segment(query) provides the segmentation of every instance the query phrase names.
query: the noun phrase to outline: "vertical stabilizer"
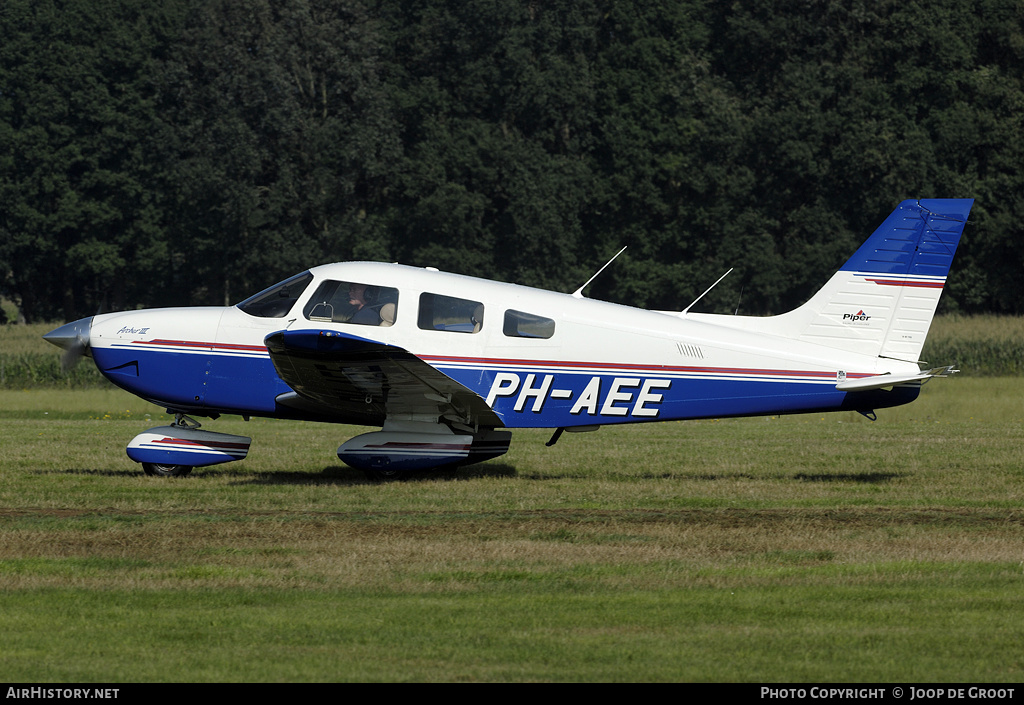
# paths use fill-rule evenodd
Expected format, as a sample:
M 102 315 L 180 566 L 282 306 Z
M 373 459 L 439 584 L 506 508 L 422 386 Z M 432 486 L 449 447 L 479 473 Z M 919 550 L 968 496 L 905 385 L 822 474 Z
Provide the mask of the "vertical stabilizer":
M 974 199 L 924 199 L 903 201 L 847 262 L 806 304 L 788 313 L 763 319 L 754 328 L 761 331 L 857 353 L 917 362 L 919 358 L 957 247 Z

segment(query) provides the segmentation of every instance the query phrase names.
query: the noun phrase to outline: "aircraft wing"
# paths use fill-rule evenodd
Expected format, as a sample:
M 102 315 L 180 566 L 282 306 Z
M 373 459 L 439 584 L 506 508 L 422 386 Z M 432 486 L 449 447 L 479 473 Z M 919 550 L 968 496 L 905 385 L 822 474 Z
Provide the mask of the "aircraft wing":
M 265 343 L 278 374 L 297 394 L 277 397 L 281 405 L 316 410 L 352 419 L 352 423 L 381 424 L 388 416 L 413 419 L 417 416 L 428 415 L 465 425 L 495 428 L 504 425 L 482 397 L 434 368 L 403 348 L 335 331 L 313 330 L 282 330 L 266 337 Z

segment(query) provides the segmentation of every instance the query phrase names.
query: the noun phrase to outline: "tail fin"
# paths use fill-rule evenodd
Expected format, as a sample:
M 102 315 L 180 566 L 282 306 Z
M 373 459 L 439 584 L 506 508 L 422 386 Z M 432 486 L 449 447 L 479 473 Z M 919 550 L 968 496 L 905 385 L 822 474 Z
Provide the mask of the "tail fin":
M 776 334 L 847 351 L 917 362 L 919 358 L 958 244 L 974 199 L 904 200 L 847 262 L 807 303 L 791 312 L 765 319 L 766 329 Z

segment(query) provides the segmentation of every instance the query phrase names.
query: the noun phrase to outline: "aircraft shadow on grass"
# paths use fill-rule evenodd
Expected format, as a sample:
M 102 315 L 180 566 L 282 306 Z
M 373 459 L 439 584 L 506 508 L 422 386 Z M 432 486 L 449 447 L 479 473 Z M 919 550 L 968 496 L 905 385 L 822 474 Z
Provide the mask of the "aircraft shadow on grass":
M 216 468 L 207 468 L 195 475 L 195 479 L 235 478 L 233 485 L 258 484 L 286 485 L 291 484 L 325 484 L 348 485 L 376 484 L 382 481 L 369 476 L 363 472 L 340 466 L 328 466 L 319 471 L 293 471 L 247 472 L 243 469 L 223 470 Z M 404 482 L 421 482 L 441 480 L 460 480 L 490 477 L 515 477 L 516 471 L 515 467 L 505 464 L 492 464 L 456 470 L 442 468 L 406 473 L 392 479 Z M 76 476 L 120 477 L 135 476 L 133 472 L 119 469 L 68 468 L 59 470 L 35 470 L 32 474 L 41 475 L 54 474 Z
M 796 480 L 810 482 L 851 482 L 867 484 L 881 484 L 905 476 L 907 473 L 889 472 L 869 472 L 865 473 L 851 472 L 842 472 L 838 473 L 819 473 L 815 474 L 797 473 L 792 478 Z
M 355 485 L 381 482 L 349 467 L 327 466 L 318 472 L 257 472 L 249 474 L 238 470 L 222 470 L 218 468 L 206 468 L 196 478 L 235 477 L 236 481 L 231 484 L 320 484 Z M 393 479 L 405 482 L 450 481 L 489 478 L 508 478 L 520 476 L 514 465 L 503 464 L 485 464 L 455 469 L 440 468 L 405 474 Z M 804 482 L 880 484 L 904 477 L 908 473 L 892 472 L 839 472 L 835 473 L 795 473 L 790 479 Z M 630 478 L 638 480 L 687 480 L 710 481 L 746 479 L 753 480 L 759 478 L 747 473 L 706 473 L 693 475 L 684 473 L 661 472 L 632 474 Z M 122 470 L 81 468 L 68 468 L 63 470 L 35 470 L 34 474 L 52 474 L 107 477 L 123 477 L 134 473 Z M 586 479 L 593 476 L 583 473 L 528 474 L 522 478 L 537 481 L 575 479 Z
M 49 470 L 45 469 L 32 470 L 30 473 L 36 475 L 61 475 L 84 476 L 115 477 L 126 477 L 135 475 L 131 471 L 123 470 L 92 468 L 66 468 Z
M 325 484 L 348 485 L 377 484 L 383 480 L 348 467 L 336 466 L 326 466 L 319 472 L 260 472 L 244 478 L 237 473 L 225 471 L 205 470 L 201 476 L 210 476 L 218 474 L 225 476 L 233 475 L 238 477 L 236 484 Z M 490 464 L 467 468 L 452 469 L 442 468 L 403 473 L 393 478 L 386 478 L 382 481 L 418 482 L 467 480 L 489 477 L 513 477 L 517 475 L 515 467 L 505 464 Z

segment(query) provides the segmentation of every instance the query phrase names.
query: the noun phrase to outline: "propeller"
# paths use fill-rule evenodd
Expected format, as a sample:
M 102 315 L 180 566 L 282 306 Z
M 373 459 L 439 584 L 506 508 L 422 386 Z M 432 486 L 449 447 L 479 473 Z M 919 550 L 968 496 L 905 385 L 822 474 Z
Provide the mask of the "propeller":
M 72 369 L 82 357 L 90 356 L 90 337 L 92 317 L 65 324 L 44 335 L 44 340 L 65 350 L 61 357 L 61 364 L 62 372 L 66 372 Z

